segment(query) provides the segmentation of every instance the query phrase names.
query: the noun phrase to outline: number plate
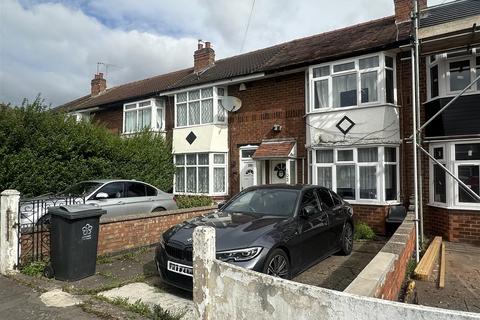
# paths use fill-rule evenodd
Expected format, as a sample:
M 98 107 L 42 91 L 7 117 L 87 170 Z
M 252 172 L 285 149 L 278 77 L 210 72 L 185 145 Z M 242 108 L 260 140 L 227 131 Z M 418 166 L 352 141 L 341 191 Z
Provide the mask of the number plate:
M 172 262 L 173 261 L 168 261 L 167 264 L 167 270 L 173 272 L 191 277 L 193 277 L 193 268 L 190 266 L 180 264 Z

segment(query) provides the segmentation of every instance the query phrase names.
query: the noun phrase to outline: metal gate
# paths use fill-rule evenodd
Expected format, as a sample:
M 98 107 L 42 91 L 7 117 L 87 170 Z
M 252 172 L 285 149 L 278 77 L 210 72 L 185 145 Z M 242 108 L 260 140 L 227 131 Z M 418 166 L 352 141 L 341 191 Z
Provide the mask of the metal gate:
M 18 226 L 19 230 L 18 249 L 18 266 L 19 268 L 33 261 L 48 261 L 50 256 L 50 218 L 48 214 L 48 208 L 54 206 L 72 205 L 85 203 L 85 199 L 77 197 L 40 196 L 42 197 L 26 199 L 20 199 L 19 205 Z

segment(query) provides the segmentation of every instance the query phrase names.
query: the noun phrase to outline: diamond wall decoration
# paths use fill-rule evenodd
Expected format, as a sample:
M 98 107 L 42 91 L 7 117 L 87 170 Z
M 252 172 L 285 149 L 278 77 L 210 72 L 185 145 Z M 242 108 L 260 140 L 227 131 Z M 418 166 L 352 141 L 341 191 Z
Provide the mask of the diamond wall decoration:
M 191 145 L 197 138 L 197 136 L 192 132 L 190 132 L 186 138 L 186 141 Z
M 336 125 L 337 128 L 345 135 L 352 129 L 355 124 L 351 119 L 346 116 L 344 116 Z

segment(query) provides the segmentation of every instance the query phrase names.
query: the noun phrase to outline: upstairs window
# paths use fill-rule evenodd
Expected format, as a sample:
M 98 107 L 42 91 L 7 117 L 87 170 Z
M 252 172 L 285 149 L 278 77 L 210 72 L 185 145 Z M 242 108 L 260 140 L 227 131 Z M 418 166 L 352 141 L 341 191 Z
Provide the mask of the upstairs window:
M 432 55 L 427 61 L 427 78 L 428 98 L 430 99 L 455 95 L 466 88 L 480 73 L 480 58 L 476 52 L 468 54 L 464 51 L 447 54 Z M 480 80 L 477 83 L 469 88 L 465 93 L 478 93 L 480 90 Z
M 359 105 L 366 105 L 377 104 L 381 102 L 390 103 L 394 103 L 394 58 L 383 54 L 379 54 L 372 56 L 364 57 L 344 62 L 312 67 L 310 70 L 310 77 L 311 99 L 310 103 L 312 111 L 333 108 L 351 107 Z
M 223 98 L 225 94 L 225 88 L 209 87 L 207 88 L 187 91 L 179 93 L 175 95 L 176 115 L 176 127 L 180 127 L 197 125 L 215 123 L 226 123 L 226 111 L 223 107 Z
M 150 128 L 154 131 L 165 131 L 164 122 L 164 100 L 151 99 L 142 101 L 124 104 L 124 109 L 123 113 L 124 117 L 123 129 L 123 133 L 127 134 L 139 132 L 146 128 Z

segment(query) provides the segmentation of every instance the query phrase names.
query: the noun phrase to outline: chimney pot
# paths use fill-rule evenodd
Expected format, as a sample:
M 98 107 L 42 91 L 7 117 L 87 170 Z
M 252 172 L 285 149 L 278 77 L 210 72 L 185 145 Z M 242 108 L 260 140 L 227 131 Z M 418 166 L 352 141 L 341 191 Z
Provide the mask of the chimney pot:
M 107 80 L 103 78 L 103 73 L 98 73 L 94 75 L 94 79 L 91 80 L 91 96 L 96 96 L 102 92 L 106 90 L 107 86 L 106 81 Z
M 198 48 L 194 53 L 194 71 L 195 73 L 199 73 L 211 67 L 215 64 L 215 52 L 211 46 L 211 42 L 205 42 L 205 48 L 199 39 Z

